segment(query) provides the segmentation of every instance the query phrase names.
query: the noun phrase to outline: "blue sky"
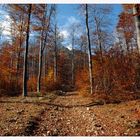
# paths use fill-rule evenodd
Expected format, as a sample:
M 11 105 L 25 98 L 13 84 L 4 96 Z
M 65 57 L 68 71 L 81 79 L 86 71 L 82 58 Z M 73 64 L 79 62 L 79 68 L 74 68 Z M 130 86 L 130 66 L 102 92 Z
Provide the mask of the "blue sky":
M 63 26 L 65 23 L 66 25 L 66 23 L 69 19 L 70 17 L 74 17 L 79 19 L 78 12 L 77 13 L 78 4 L 58 4 L 57 9 L 58 7 L 58 21 L 60 26 Z
M 81 19 L 79 13 L 78 14 L 78 9 L 79 5 L 77 4 L 57 4 L 57 8 L 58 14 L 57 13 L 58 24 L 60 28 L 66 26 L 66 24 L 70 24 L 68 23 L 72 21 L 71 20 L 73 20 L 72 22 L 74 22 L 74 19 L 75 20 L 80 21 Z M 113 12 L 111 13 L 113 26 L 112 28 L 115 27 L 118 19 L 118 16 L 122 10 L 122 8 L 121 4 L 111 4 L 113 8 Z M 6 16 L 4 11 L 0 8 L 0 15 L 4 17 Z
M 58 13 L 57 15 L 58 25 L 62 34 L 64 35 L 66 41 L 68 37 L 69 35 L 69 33 L 68 28 L 71 23 L 76 22 L 81 22 L 82 19 L 78 12 L 79 10 L 78 11 L 79 5 L 77 4 L 57 4 L 57 9 Z M 111 4 L 111 5 L 113 8 L 113 10 L 111 14 L 110 15 L 112 20 L 111 23 L 113 24 L 110 29 L 112 31 L 114 30 L 118 20 L 118 16 L 122 10 L 122 8 L 121 4 Z M 4 21 L 2 23 L 4 27 L 5 25 L 5 29 L 8 26 L 9 26 L 7 22 L 8 18 L 6 14 L 5 15 L 5 11 L 4 13 L 0 7 L 0 13 L 3 14 L 3 17 L 6 17 Z M 5 30 L 4 33 L 4 34 L 8 34 L 8 31 Z M 2 14 L 1 17 L 2 19 Z
M 58 22 L 60 26 L 62 26 L 67 23 L 70 17 L 74 17 L 79 20 L 80 20 L 78 12 L 78 9 L 79 5 L 77 4 L 59 4 L 57 5 L 58 11 Z M 115 26 L 118 18 L 119 13 L 122 11 L 122 7 L 121 4 L 111 4 L 111 5 L 113 8 L 113 13 L 111 13 L 112 17 L 113 22 L 114 20 L 114 24 Z
M 81 22 L 81 18 L 82 19 L 78 12 L 79 5 L 77 4 L 58 4 L 57 6 L 58 16 L 57 14 L 58 25 L 62 34 L 64 35 L 65 39 L 65 43 L 68 43 L 67 39 L 69 38 L 69 33 L 68 29 L 69 25 L 73 22 Z M 110 32 L 113 32 L 115 29 L 116 25 L 118 21 L 118 16 L 121 12 L 122 11 L 122 7 L 121 4 L 111 4 L 112 10 L 113 8 L 111 15 L 110 13 L 111 23 L 112 25 L 110 27 Z M 66 46 L 69 48 L 70 48 L 70 45 Z

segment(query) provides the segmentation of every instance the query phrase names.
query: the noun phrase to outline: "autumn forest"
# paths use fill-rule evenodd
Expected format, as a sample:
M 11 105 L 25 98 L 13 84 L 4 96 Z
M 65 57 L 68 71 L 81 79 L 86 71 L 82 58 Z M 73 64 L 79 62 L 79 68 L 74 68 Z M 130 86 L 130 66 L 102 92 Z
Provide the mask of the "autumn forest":
M 60 25 L 66 22 L 65 18 L 66 13 L 64 11 L 67 5 L 63 5 L 64 9 L 60 8 L 58 4 L 0 4 L 0 32 L 0 117 L 0 136 L 7 136 L 59 136 L 108 136 L 106 135 L 117 136 L 140 135 L 140 57 L 140 4 L 125 4 L 115 5 L 120 8 L 119 12 L 113 9 L 115 7 L 111 4 L 84 4 L 70 5 L 75 11 L 76 16 L 69 18 L 69 24 L 66 25 L 67 31 L 63 29 Z M 72 13 L 71 9 L 67 9 L 68 13 Z M 116 16 L 112 14 L 118 12 Z M 72 15 L 66 15 L 70 17 Z

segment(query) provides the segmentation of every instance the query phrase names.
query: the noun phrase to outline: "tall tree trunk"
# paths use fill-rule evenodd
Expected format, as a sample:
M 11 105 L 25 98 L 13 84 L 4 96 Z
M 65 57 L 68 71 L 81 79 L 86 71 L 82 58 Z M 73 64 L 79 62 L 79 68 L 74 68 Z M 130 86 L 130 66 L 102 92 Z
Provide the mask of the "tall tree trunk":
M 39 68 L 38 75 L 37 88 L 37 92 L 40 92 L 41 86 L 41 82 L 42 68 L 42 60 L 43 56 L 42 45 L 42 40 L 40 40 L 40 46 L 39 59 Z
M 32 6 L 30 3 L 28 6 L 28 21 L 27 25 L 26 38 L 26 46 L 24 56 L 24 60 L 23 75 L 23 96 L 27 96 L 27 78 L 28 80 L 27 73 L 27 67 L 28 63 L 27 65 L 28 61 L 28 54 L 29 40 L 29 36 L 30 32 L 29 34 L 30 30 L 30 20 L 31 14 Z
M 19 46 L 17 46 L 17 66 L 16 66 L 16 74 L 17 74 L 17 78 L 16 78 L 16 86 L 18 90 L 18 83 L 19 83 L 19 68 L 20 68 L 20 56 L 21 56 L 21 47 L 22 47 L 22 36 L 20 32 L 20 40 L 19 40 L 20 42 L 19 42 Z M 22 28 L 22 27 L 21 27 Z M 21 30 L 22 30 L 22 29 Z
M 71 74 L 72 78 L 71 76 L 72 80 L 72 84 L 74 87 L 74 66 L 75 68 L 74 63 L 74 34 L 73 32 L 72 43 L 72 76 Z
M 22 40 L 23 27 L 24 23 L 23 25 L 23 19 L 22 18 L 24 17 L 20 16 L 21 25 L 20 30 L 20 34 L 19 43 L 19 47 L 17 44 L 17 59 L 16 72 L 17 75 L 16 80 L 16 86 L 18 90 L 18 84 L 19 86 L 18 82 L 19 84 L 19 79 L 20 75 L 19 75 L 20 61 L 21 54 Z
M 41 87 L 41 83 L 42 69 L 43 56 L 44 48 L 43 49 L 44 38 L 45 28 L 46 22 L 45 24 L 46 18 L 46 14 L 47 10 L 46 12 L 47 8 L 45 4 L 44 11 L 44 12 L 42 16 L 42 25 L 43 29 L 41 30 L 40 43 L 39 59 L 39 68 L 38 66 L 39 70 L 38 73 L 37 88 L 37 92 L 40 92 Z
M 133 9 L 133 13 L 135 17 L 135 24 L 137 36 L 137 46 L 139 57 L 140 55 L 140 4 L 134 4 Z M 140 64 L 138 61 L 138 66 L 136 68 L 136 83 L 135 81 L 136 85 L 136 88 L 140 88 Z
M 46 76 L 46 49 L 45 47 L 44 54 L 44 79 Z
M 138 50 L 140 54 L 140 4 L 134 4 L 133 9 L 133 13 L 135 16 L 135 23 L 137 35 L 137 40 Z
M 57 25 L 55 23 L 55 40 L 54 53 L 54 82 L 58 81 L 57 80 Z
M 86 4 L 85 15 L 86 13 L 85 17 L 86 15 L 86 29 L 87 39 L 88 53 L 88 58 L 89 72 L 90 86 L 90 93 L 93 94 L 93 85 L 94 79 L 93 81 L 92 67 L 92 54 L 91 49 L 90 36 L 89 29 L 88 16 L 88 4 Z
M 39 70 L 38 74 L 37 87 L 37 92 L 40 92 L 41 86 L 41 82 L 42 68 L 43 54 L 46 44 L 48 37 L 48 30 L 50 26 L 50 20 L 52 13 L 52 9 L 53 9 L 51 6 L 50 13 L 48 19 L 47 31 L 45 28 L 46 28 L 46 22 L 45 24 L 46 20 L 46 17 L 47 7 L 45 7 L 44 12 L 44 14 L 42 18 L 43 18 L 43 23 L 42 24 L 43 28 L 41 34 L 40 45 L 39 60 Z M 43 36 L 43 40 L 42 38 Z

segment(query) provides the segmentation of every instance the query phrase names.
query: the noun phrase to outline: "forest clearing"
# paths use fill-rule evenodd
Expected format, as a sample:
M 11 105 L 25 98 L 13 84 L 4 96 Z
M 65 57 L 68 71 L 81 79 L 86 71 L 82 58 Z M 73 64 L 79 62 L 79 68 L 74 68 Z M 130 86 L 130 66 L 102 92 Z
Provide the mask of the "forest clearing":
M 140 136 L 140 4 L 1 4 L 0 7 L 0 93 L 0 136 Z

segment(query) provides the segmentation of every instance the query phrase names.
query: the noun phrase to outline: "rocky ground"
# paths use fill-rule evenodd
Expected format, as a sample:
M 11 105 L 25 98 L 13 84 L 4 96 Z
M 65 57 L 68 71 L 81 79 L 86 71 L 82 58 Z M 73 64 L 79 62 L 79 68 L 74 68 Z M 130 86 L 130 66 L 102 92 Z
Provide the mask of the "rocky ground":
M 140 136 L 140 100 L 129 101 L 120 103 L 112 104 L 103 104 L 99 102 L 95 102 L 89 97 L 84 97 L 80 96 L 77 92 L 70 92 L 65 95 L 53 95 L 46 97 L 28 97 L 23 99 L 22 97 L 0 98 L 0 135 L 3 136 L 63 136 Z

